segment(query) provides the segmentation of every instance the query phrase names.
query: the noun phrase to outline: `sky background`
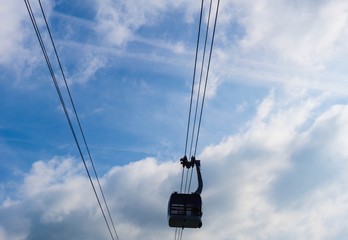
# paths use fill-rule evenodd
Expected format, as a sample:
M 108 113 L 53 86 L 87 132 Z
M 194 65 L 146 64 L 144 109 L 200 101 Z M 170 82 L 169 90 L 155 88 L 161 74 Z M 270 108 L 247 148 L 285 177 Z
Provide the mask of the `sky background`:
M 348 239 L 348 233 L 348 78 L 348 0 L 311 0 L 297 1 L 275 0 L 221 0 L 215 43 L 198 148 L 197 157 L 202 160 L 203 188 L 203 228 L 184 230 L 183 239 L 199 240 L 296 239 Z M 152 0 L 93 0 L 77 1 L 42 1 L 70 88 L 120 239 L 134 240 L 173 239 L 175 230 L 168 227 L 166 213 L 169 195 L 180 188 L 181 172 L 179 160 L 184 155 L 184 149 L 200 7 L 200 1 L 168 0 L 164 1 Z M 0 0 L 0 226 L 0 240 L 111 239 L 101 214 L 54 87 L 23 0 Z M 44 39 L 48 41 L 37 1 L 31 1 Z

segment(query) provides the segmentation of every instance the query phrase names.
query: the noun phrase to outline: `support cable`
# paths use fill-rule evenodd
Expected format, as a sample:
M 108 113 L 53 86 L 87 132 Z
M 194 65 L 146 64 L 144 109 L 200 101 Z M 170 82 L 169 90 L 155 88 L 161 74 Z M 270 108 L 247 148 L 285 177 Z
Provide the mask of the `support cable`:
M 201 91 L 202 80 L 204 67 L 206 51 L 207 41 L 209 32 L 210 18 L 211 14 L 212 0 L 210 0 L 210 3 L 208 17 L 208 21 L 206 27 L 205 39 L 203 52 L 202 57 L 200 73 L 199 85 L 198 90 L 196 104 L 195 110 L 193 130 L 192 133 L 190 149 L 192 151 L 193 144 L 195 133 L 197 118 L 198 108 L 200 99 Z M 193 155 L 194 157 L 195 155 L 195 151 Z
M 209 31 L 211 14 L 212 4 L 212 0 L 210 0 L 209 11 L 208 15 L 208 19 L 206 27 L 205 39 L 201 65 L 200 74 L 199 84 L 197 96 L 196 105 L 195 109 L 194 122 L 191 140 L 190 151 L 193 151 L 192 150 L 195 133 L 197 118 L 198 109 L 201 92 L 201 86 L 203 75 L 205 59 L 207 43 Z M 192 167 L 191 172 L 188 190 L 187 194 L 188 193 L 189 193 L 192 180 L 193 173 L 193 169 Z M 196 144 L 193 156 L 197 155 L 196 154 L 196 152 L 197 144 Z M 200 130 L 197 130 L 197 136 L 199 131 Z M 191 156 L 191 152 L 190 153 Z
M 185 152 L 184 156 L 188 155 L 187 154 L 187 150 L 188 146 L 190 129 L 191 121 L 192 108 L 194 93 L 196 76 L 198 57 L 200 41 L 201 30 L 203 14 L 204 4 L 204 0 L 201 1 L 200 15 L 198 29 L 196 45 L 195 59 L 194 64 L 191 92 L 189 110 L 188 118 L 186 135 L 185 146 Z M 185 169 L 184 165 L 183 167 L 182 172 L 182 178 L 180 190 L 180 194 L 182 191 L 183 181 L 183 177 Z M 187 172 L 184 190 L 184 192 L 186 192 L 188 180 L 188 172 Z M 191 137 L 191 143 L 189 157 L 191 156 L 192 150 L 192 141 L 193 137 Z M 194 128 L 193 126 L 192 133 L 193 135 L 194 133 Z
M 213 49 L 215 37 L 216 28 L 219 10 L 220 0 L 218 0 L 217 3 L 213 30 L 210 47 L 209 56 L 206 72 L 205 77 L 206 75 L 202 100 L 200 110 L 200 114 L 199 118 L 195 144 L 193 156 L 195 156 L 196 155 L 199 137 L 201 124 L 203 113 L 204 106 L 206 94 L 207 85 L 208 81 L 210 68 L 211 60 Z M 192 177 L 192 171 L 189 185 L 189 189 L 190 189 Z M 207 27 L 207 33 L 206 38 L 208 34 L 208 25 Z M 209 19 L 210 17 L 210 10 L 209 12 Z M 208 23 L 209 25 L 209 21 L 208 19 Z M 203 68 L 201 69 L 203 72 Z M 210 4 L 210 9 L 211 7 L 211 5 Z M 211 1 L 212 4 L 212 0 Z M 203 66 L 203 62 L 202 65 Z
M 212 7 L 212 0 L 210 2 L 210 3 L 208 20 L 206 30 L 205 40 L 201 66 L 200 79 L 197 96 L 195 114 L 193 126 L 191 142 L 190 151 L 190 157 L 193 149 L 193 157 L 196 155 L 201 124 L 206 94 L 207 85 L 208 81 L 212 54 L 213 50 L 217 21 L 219 12 L 220 0 L 217 0 L 216 10 L 213 30 L 211 39 L 209 57 L 205 75 L 205 80 L 203 94 L 200 109 L 198 124 L 194 148 L 192 149 L 195 132 L 195 127 L 198 108 L 199 100 L 200 100 L 201 84 L 202 79 L 205 60 L 205 55 L 207 43 L 207 40 L 209 32 L 211 11 Z M 192 102 L 194 90 L 194 84 L 196 72 L 196 68 L 198 51 L 199 40 L 197 40 L 196 54 L 194 71 L 191 95 L 190 107 L 188 121 L 186 140 L 185 151 L 185 156 L 186 158 L 188 139 L 189 133 L 191 120 Z M 182 240 L 183 232 L 184 228 L 180 229 L 176 228 L 175 235 L 175 240 Z M 200 32 L 202 18 L 203 4 L 203 0 L 202 0 L 200 20 L 199 29 L 199 36 Z M 192 175 L 193 169 L 192 169 L 188 189 L 188 193 L 190 190 Z M 187 177 L 186 175 L 185 191 L 186 191 Z M 182 174 L 182 180 L 183 182 L 184 171 Z M 181 189 L 183 183 L 181 182 Z
M 72 133 L 77 147 L 81 158 L 82 160 L 89 179 L 99 206 L 103 215 L 106 224 L 110 234 L 111 238 L 114 240 L 114 237 L 111 231 L 110 227 L 103 209 L 99 198 L 95 187 L 93 182 L 84 157 L 82 151 L 72 124 L 72 122 L 68 113 L 63 96 L 59 87 L 58 82 L 55 76 L 53 68 L 49 59 L 45 45 L 42 39 L 40 31 L 30 4 L 29 0 L 24 0 L 27 10 L 35 31 L 37 37 L 42 51 L 52 79 L 59 97 L 62 106 L 69 125 L 70 129 Z
M 100 192 L 101 192 L 102 198 L 106 208 L 111 224 L 113 228 L 116 239 L 119 239 L 109 208 L 103 191 L 97 174 L 93 159 L 92 158 L 86 139 L 80 120 L 78 116 L 76 108 L 68 85 L 65 74 L 63 70 L 61 62 L 55 45 L 45 13 L 41 3 L 41 0 L 38 0 L 42 14 L 43 15 L 46 26 L 54 51 L 56 57 L 65 85 L 73 110 L 74 114 L 76 118 L 81 135 L 86 149 L 90 160 L 95 177 L 96 177 Z
M 177 239 L 178 228 L 175 228 L 175 235 L 174 240 L 178 240 Z
M 200 15 L 198 30 L 197 36 L 196 47 L 195 57 L 193 73 L 192 82 L 189 110 L 188 116 L 187 127 L 185 143 L 185 147 L 184 156 L 188 155 L 187 154 L 187 151 L 189 136 L 191 120 L 192 105 L 193 99 L 195 82 L 196 74 L 197 63 L 199 48 L 201 29 L 202 20 L 203 12 L 204 0 L 201 0 L 201 4 Z M 182 174 L 180 188 L 180 193 L 182 193 L 183 183 L 185 168 L 183 165 Z M 175 231 L 175 240 L 180 236 L 182 237 L 182 233 L 183 229 L 179 230 L 179 234 L 178 232 L 178 228 L 176 228 Z M 186 190 L 187 181 L 187 177 L 186 175 L 185 188 L 185 192 Z
M 204 0 L 201 1 L 201 6 L 199 24 L 197 37 L 196 48 L 195 58 L 193 75 L 192 84 L 191 94 L 190 101 L 189 112 L 187 128 L 185 146 L 185 155 L 184 153 L 185 157 L 187 153 L 187 148 L 189 135 L 191 118 L 192 107 L 192 103 L 193 99 L 195 82 L 196 74 L 197 61 L 199 49 L 200 36 L 202 19 L 203 11 Z
M 184 228 L 176 228 L 175 231 L 175 236 L 174 240 L 181 240 L 183 235 L 183 232 Z
M 216 28 L 219 10 L 220 0 L 218 0 L 217 5 L 215 17 L 214 25 L 210 50 L 208 64 L 206 72 L 206 76 L 204 90 L 202 102 L 201 107 L 201 109 L 199 121 L 198 130 L 196 138 L 196 142 L 195 146 L 194 155 L 196 154 L 199 136 L 201 123 L 203 112 L 203 111 L 205 100 L 207 85 L 209 74 L 210 69 L 211 59 L 215 37 Z
M 184 228 L 182 228 L 180 232 L 180 235 L 179 240 L 182 240 L 183 232 Z

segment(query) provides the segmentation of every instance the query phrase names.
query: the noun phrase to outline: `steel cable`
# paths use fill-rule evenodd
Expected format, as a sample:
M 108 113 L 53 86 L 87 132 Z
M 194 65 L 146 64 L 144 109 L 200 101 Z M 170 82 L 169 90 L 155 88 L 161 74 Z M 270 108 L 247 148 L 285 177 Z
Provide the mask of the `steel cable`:
M 213 31 L 212 33 L 210 47 L 208 63 L 206 68 L 204 88 L 201 103 L 198 124 L 197 133 L 195 129 L 197 121 L 197 115 L 201 92 L 201 84 L 203 75 L 207 42 L 209 33 L 211 12 L 212 6 L 212 0 L 210 2 L 208 18 L 206 29 L 204 48 L 203 50 L 201 67 L 200 72 L 200 79 L 198 88 L 197 93 L 195 112 L 193 123 L 191 139 L 190 148 L 190 156 L 196 157 L 198 143 L 201 125 L 206 94 L 208 80 L 214 43 L 216 30 L 217 21 L 219 12 L 220 0 L 217 0 L 216 11 L 215 15 Z M 194 68 L 192 88 L 191 93 L 191 97 L 189 109 L 188 123 L 186 135 L 185 155 L 186 157 L 187 152 L 188 138 L 190 129 L 191 119 L 192 106 L 195 84 L 196 69 L 197 65 L 197 60 L 199 45 L 200 32 L 201 30 L 202 16 L 204 1 L 202 0 L 201 9 L 201 13 L 199 23 L 199 27 L 197 41 L 195 61 Z M 181 240 L 183 235 L 183 228 L 181 229 L 176 228 L 175 235 L 175 239 Z M 189 193 L 191 185 L 193 169 L 191 169 L 191 173 L 187 193 Z M 184 166 L 183 169 L 181 184 L 180 192 L 182 190 L 184 171 Z M 186 193 L 187 180 L 187 176 L 186 174 L 185 191 Z M 193 149 L 193 143 L 195 137 L 195 142 Z M 193 155 L 191 154 L 193 150 Z
M 96 177 L 100 192 L 101 192 L 102 198 L 106 208 L 111 224 L 113 228 L 116 239 L 119 239 L 113 220 L 103 191 L 96 170 L 95 165 L 90 152 L 86 139 L 76 108 L 66 79 L 58 53 L 51 33 L 50 28 L 47 21 L 45 13 L 40 0 L 38 0 L 42 14 L 43 15 L 46 26 L 48 32 L 50 37 L 51 43 L 53 47 L 58 64 L 63 78 L 66 89 L 68 93 L 69 99 L 71 103 L 73 110 L 74 114 L 76 118 L 81 135 L 87 152 L 90 160 L 95 177 Z
M 193 128 L 191 142 L 190 151 L 192 151 L 193 141 L 194 143 L 195 130 L 196 126 L 198 109 L 201 92 L 201 86 L 204 68 L 205 59 L 207 43 L 209 32 L 210 21 L 211 15 L 212 4 L 212 0 L 210 0 L 209 11 L 208 16 L 208 20 L 206 26 L 205 38 L 203 51 L 201 64 L 200 73 L 199 84 L 196 103 L 194 119 L 194 123 Z M 188 193 L 189 193 L 192 180 L 193 173 L 193 169 L 191 169 L 191 172 L 188 190 L 187 194 Z M 197 142 L 195 145 L 193 156 L 197 155 L 196 154 Z M 199 132 L 198 128 L 197 130 L 197 134 Z
M 75 142 L 82 160 L 90 182 L 92 187 L 99 206 L 103 215 L 106 224 L 111 237 L 114 240 L 114 237 L 112 233 L 104 211 L 99 198 L 88 168 L 86 161 L 84 157 L 79 143 L 70 117 L 61 91 L 57 80 L 51 63 L 49 59 L 45 45 L 42 39 L 40 31 L 36 21 L 35 16 L 32 10 L 29 0 L 24 0 L 27 10 L 35 31 L 37 37 L 47 65 L 53 81 L 61 103 L 71 131 L 73 135 Z M 41 8 L 41 4 L 39 0 L 40 6 Z

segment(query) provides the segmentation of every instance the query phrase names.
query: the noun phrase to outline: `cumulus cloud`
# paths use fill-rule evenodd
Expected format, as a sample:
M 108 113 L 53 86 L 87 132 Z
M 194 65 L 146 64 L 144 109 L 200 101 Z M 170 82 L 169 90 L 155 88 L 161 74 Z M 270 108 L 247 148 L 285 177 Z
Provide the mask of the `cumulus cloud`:
M 348 6 L 346 2 L 342 1 L 319 1 L 321 2 L 305 1 L 300 3 L 296 2 L 290 3 L 286 1 L 272 1 L 267 0 L 255 2 L 253 1 L 233 1 L 240 14 L 238 20 L 245 28 L 246 35 L 242 41 L 242 46 L 247 47 L 261 47 L 276 51 L 281 56 L 297 63 L 306 65 L 319 63 L 331 57 L 334 52 L 341 48 L 347 46 L 344 40 L 347 35 L 346 27 L 348 23 L 346 13 Z
M 343 239 L 347 237 L 346 223 L 348 206 L 346 200 L 348 196 L 346 192 L 347 182 L 346 172 L 348 165 L 345 160 L 348 156 L 346 136 L 348 132 L 346 125 L 348 118 L 348 107 L 344 105 L 334 105 L 322 113 L 316 112 L 323 102 L 323 98 L 303 98 L 299 101 L 292 99 L 282 102 L 274 90 L 260 104 L 256 115 L 245 125 L 245 129 L 225 139 L 219 144 L 206 147 L 199 157 L 202 161 L 202 169 L 205 185 L 203 193 L 204 206 L 203 227 L 198 230 L 184 230 L 184 237 L 190 239 L 237 239 Z M 107 239 L 109 236 L 87 178 L 81 165 L 75 160 L 67 157 L 35 162 L 30 172 L 25 175 L 16 195 L 3 201 L 0 208 L 0 235 L 10 239 L 74 239 L 83 237 L 85 239 Z M 101 177 L 101 182 L 113 216 L 120 239 L 164 239 L 172 237 L 175 231 L 168 228 L 166 220 L 167 201 L 171 192 L 178 189 L 181 175 L 179 163 L 170 161 L 160 162 L 153 158 L 147 158 L 127 165 L 113 167 Z
M 249 123 L 250 127 L 243 133 L 227 139 L 219 145 L 206 148 L 202 155 L 202 159 L 209 159 L 209 164 L 221 166 L 221 183 L 224 178 L 228 178 L 225 184 L 219 185 L 220 191 L 211 188 L 206 190 L 206 201 L 221 202 L 225 205 L 218 204 L 227 214 L 222 214 L 215 209 L 210 212 L 217 219 L 222 220 L 209 226 L 221 234 L 218 238 L 224 240 L 228 236 L 233 236 L 237 239 L 335 239 L 339 236 L 345 236 L 344 225 L 341 221 L 346 210 L 345 197 L 344 169 L 348 166 L 345 161 L 347 141 L 342 138 L 347 132 L 344 122 L 346 118 L 347 106 L 333 106 L 307 126 L 313 112 L 318 106 L 317 101 L 307 100 L 286 110 L 280 108 L 271 95 L 261 103 L 257 116 Z M 222 231 L 218 231 L 220 223 L 230 223 Z M 335 210 L 333 202 L 338 204 Z M 224 187 L 225 193 L 221 194 Z M 209 175 L 208 179 L 214 177 Z
M 108 232 L 98 206 L 88 179 L 85 175 L 83 167 L 71 158 L 55 158 L 48 161 L 39 161 L 33 164 L 31 171 L 24 177 L 24 181 L 14 198 L 5 200 L 1 205 L 0 217 L 1 234 L 9 239 L 75 239 L 79 238 L 90 239 L 109 239 Z M 177 175 L 178 169 L 174 168 L 172 163 L 159 164 L 153 159 L 149 158 L 138 162 L 132 163 L 124 167 L 113 167 L 101 180 L 120 235 L 132 239 L 139 239 L 147 228 L 165 229 L 166 223 L 166 205 L 167 199 L 174 186 L 167 181 L 170 176 Z M 142 239 L 152 239 L 146 237 Z
M 321 91 L 329 91 L 344 95 L 346 91 L 346 69 L 345 65 L 348 47 L 347 42 L 347 29 L 348 20 L 346 14 L 348 4 L 344 1 L 307 1 L 295 2 L 266 0 L 262 1 L 247 1 L 232 0 L 221 2 L 221 9 L 218 22 L 215 49 L 213 57 L 214 61 L 213 70 L 217 73 L 221 83 L 228 81 L 257 85 L 261 84 L 275 86 L 290 86 L 299 89 L 313 89 Z

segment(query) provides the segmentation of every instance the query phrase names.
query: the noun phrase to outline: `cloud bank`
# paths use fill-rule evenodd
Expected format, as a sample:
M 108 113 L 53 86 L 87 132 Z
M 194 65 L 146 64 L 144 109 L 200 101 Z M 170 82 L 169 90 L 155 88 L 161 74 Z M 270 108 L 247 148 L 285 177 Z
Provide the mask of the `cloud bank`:
M 184 238 L 191 239 L 237 239 L 345 239 L 348 235 L 346 224 L 348 206 L 346 189 L 347 185 L 347 139 L 348 105 L 336 105 L 329 107 L 322 113 L 315 112 L 323 102 L 322 98 L 309 98 L 298 101 L 281 101 L 273 92 L 260 103 L 257 113 L 246 125 L 244 130 L 226 138 L 217 145 L 207 146 L 201 154 L 203 175 L 205 183 L 203 194 L 204 204 L 203 227 L 199 230 L 184 230 Z M 85 239 L 107 239 L 109 236 L 81 164 L 72 158 L 58 157 L 47 161 L 39 161 L 33 164 L 31 171 L 26 174 L 15 195 L 2 200 L 0 211 L 0 233 L 3 239 L 74 239 L 83 237 Z M 121 239 L 163 239 L 172 237 L 175 232 L 167 227 L 166 216 L 167 201 L 171 192 L 179 189 L 180 173 L 179 163 L 170 161 L 160 162 L 153 158 L 148 158 L 123 166 L 116 166 L 100 178 Z

